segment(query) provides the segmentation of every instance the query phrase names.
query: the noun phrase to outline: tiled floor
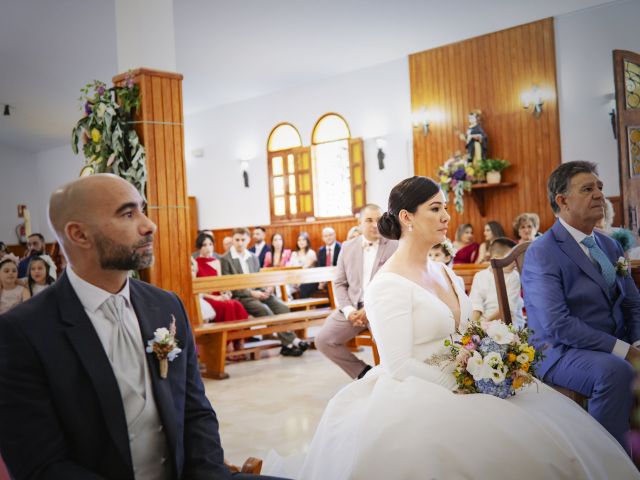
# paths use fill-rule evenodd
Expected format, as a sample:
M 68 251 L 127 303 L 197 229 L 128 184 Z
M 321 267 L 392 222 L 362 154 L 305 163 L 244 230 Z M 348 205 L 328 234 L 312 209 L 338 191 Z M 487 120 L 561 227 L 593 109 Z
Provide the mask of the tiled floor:
M 330 398 L 343 386 L 352 381 L 347 375 L 316 350 L 309 350 L 301 358 L 281 357 L 275 349 L 270 351 L 270 356 L 256 361 L 248 361 L 228 365 L 226 369 L 231 378 L 221 381 L 204 379 L 206 392 L 218 416 L 223 446 L 227 460 L 240 466 L 249 455 L 264 458 L 271 449 L 275 449 L 282 456 L 306 451 L 326 405 Z M 371 350 L 366 348 L 358 354 L 365 362 L 372 364 Z

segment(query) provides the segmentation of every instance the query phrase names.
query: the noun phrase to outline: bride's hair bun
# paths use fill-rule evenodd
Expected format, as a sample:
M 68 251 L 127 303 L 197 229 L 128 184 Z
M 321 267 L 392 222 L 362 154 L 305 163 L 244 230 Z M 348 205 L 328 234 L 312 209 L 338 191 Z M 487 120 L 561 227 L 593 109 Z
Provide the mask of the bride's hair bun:
M 378 221 L 378 229 L 381 235 L 388 239 L 399 240 L 401 233 L 401 226 L 398 217 L 388 212 L 384 212 Z

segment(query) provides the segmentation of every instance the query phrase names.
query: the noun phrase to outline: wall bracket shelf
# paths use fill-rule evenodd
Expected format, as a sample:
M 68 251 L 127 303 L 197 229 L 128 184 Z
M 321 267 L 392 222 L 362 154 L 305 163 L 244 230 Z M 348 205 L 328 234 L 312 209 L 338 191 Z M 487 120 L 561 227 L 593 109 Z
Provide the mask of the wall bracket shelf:
M 514 182 L 502 182 L 495 184 L 482 183 L 472 184 L 471 191 L 472 197 L 476 203 L 480 214 L 483 217 L 485 217 L 485 194 L 495 189 L 498 189 L 512 187 L 517 184 Z

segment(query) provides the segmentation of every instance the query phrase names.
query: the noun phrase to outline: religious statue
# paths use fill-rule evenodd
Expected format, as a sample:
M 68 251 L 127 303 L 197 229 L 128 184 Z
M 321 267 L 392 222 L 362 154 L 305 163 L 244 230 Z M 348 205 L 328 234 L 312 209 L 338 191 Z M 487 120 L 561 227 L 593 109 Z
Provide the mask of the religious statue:
M 468 155 L 468 160 L 473 166 L 479 172 L 480 160 L 487 158 L 487 146 L 488 138 L 480 123 L 481 111 L 476 109 L 471 111 L 468 116 L 469 126 L 465 134 L 460 133 L 460 138 L 465 142 Z

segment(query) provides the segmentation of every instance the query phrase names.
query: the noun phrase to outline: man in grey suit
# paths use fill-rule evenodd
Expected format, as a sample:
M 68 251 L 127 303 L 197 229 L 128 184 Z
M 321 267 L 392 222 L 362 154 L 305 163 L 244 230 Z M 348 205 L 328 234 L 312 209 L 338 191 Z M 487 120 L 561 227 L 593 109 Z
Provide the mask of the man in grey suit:
M 249 240 L 249 230 L 245 228 L 235 228 L 232 233 L 232 246 L 228 253 L 221 257 L 222 275 L 258 273 L 260 269 L 258 257 L 246 248 Z M 250 315 L 256 317 L 287 313 L 291 310 L 278 298 L 274 295 L 274 291 L 272 287 L 257 289 L 245 289 L 233 291 L 233 298 L 239 300 Z M 309 348 L 308 343 L 300 340 L 293 332 L 278 332 L 278 337 L 282 344 L 281 354 L 285 356 L 300 356 Z
M 354 355 L 345 344 L 367 328 L 368 321 L 363 301 L 365 289 L 378 270 L 394 252 L 397 247 L 397 241 L 383 238 L 378 232 L 377 223 L 382 214 L 380 207 L 371 203 L 362 209 L 360 215 L 360 227 L 363 235 L 343 243 L 338 259 L 336 279 L 333 284 L 335 300 L 338 309 L 328 317 L 315 339 L 316 348 L 344 370 L 352 378 L 362 378 L 371 367 Z

